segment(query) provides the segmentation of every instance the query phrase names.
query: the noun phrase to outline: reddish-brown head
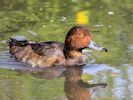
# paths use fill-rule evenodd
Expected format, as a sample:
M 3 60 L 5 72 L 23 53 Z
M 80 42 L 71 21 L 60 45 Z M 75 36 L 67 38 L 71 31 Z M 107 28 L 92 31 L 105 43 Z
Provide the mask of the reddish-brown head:
M 80 26 L 76 26 L 71 29 L 70 30 L 67 35 L 65 41 L 65 46 L 67 50 L 77 50 L 85 48 L 88 48 L 86 47 L 91 48 L 99 51 L 103 51 L 107 52 L 107 49 L 96 44 L 94 44 L 96 43 L 92 41 L 91 33 L 86 27 Z
M 91 40 L 91 34 L 89 30 L 85 27 L 81 26 L 76 26 L 71 29 L 70 30 L 67 35 L 65 41 L 65 45 L 67 50 L 71 50 L 75 49 L 86 48 Z

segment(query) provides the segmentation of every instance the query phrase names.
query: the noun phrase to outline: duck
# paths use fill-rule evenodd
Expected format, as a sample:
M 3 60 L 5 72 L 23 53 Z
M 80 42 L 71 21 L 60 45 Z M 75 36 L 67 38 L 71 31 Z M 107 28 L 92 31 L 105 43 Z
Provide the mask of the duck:
M 37 42 L 29 40 L 18 40 L 14 38 L 10 38 L 8 41 L 9 49 L 9 51 L 12 57 L 13 57 L 18 61 L 28 64 L 29 64 L 33 67 L 39 67 L 44 68 L 48 67 L 61 66 L 65 66 L 80 65 L 85 64 L 84 62 L 82 51 L 83 49 L 88 48 L 95 49 L 95 50 L 107 52 L 107 49 L 103 47 L 96 44 L 92 39 L 92 34 L 88 28 L 84 26 L 73 26 L 68 32 L 66 36 L 65 41 L 64 43 L 55 41 L 41 42 Z

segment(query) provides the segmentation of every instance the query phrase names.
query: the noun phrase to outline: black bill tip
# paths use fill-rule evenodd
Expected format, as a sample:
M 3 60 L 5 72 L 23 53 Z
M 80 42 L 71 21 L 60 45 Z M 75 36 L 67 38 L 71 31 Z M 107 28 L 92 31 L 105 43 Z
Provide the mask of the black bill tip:
M 105 48 L 102 48 L 102 51 L 107 52 L 109 51 Z

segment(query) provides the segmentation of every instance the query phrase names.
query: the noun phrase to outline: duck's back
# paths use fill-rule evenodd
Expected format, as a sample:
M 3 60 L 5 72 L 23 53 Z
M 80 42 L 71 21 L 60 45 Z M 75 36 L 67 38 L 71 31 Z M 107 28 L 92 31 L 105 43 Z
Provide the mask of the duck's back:
M 63 43 L 59 42 L 52 42 L 54 41 L 49 42 L 35 43 L 37 42 L 30 41 L 24 40 L 26 41 L 18 41 L 14 39 L 10 38 L 12 39 L 9 40 L 10 52 L 18 61 L 22 61 L 22 62 L 30 64 L 34 67 L 34 66 L 45 67 L 49 67 L 59 65 L 64 65 L 65 63 L 65 59 L 63 51 L 64 45 Z

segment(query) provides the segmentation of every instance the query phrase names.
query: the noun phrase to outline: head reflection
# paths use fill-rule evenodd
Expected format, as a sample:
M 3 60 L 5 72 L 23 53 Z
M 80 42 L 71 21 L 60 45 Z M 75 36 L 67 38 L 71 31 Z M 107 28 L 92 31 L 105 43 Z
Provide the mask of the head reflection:
M 97 90 L 99 87 L 102 88 L 106 87 L 107 85 L 106 83 L 90 84 L 86 82 L 83 81 L 81 75 L 82 77 L 82 66 L 70 66 L 68 67 L 67 68 L 66 75 L 65 79 L 64 90 L 68 99 L 71 100 L 91 100 L 91 96 L 93 92 L 93 90 Z

